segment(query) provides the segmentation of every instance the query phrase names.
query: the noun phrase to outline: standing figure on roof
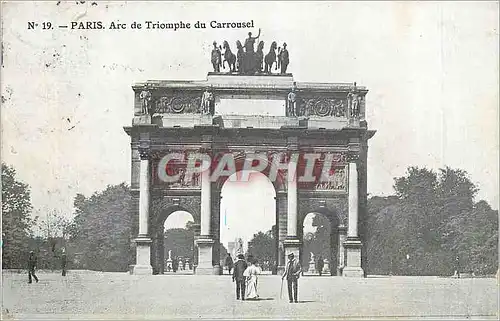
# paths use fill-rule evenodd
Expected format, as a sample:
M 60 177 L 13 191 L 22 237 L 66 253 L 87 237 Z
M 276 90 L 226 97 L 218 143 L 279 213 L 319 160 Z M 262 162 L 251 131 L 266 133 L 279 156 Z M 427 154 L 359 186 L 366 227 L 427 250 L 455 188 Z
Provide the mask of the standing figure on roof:
M 215 40 L 213 43 L 214 48 L 212 49 L 211 56 L 211 61 L 213 66 L 214 72 L 220 72 L 220 69 L 222 65 L 221 52 L 221 51 L 217 46 L 217 44 Z
M 259 27 L 259 32 L 257 36 L 258 37 L 252 37 L 252 33 L 250 32 L 248 33 L 248 37 L 245 41 L 244 47 L 246 53 L 253 53 L 254 51 L 254 44 L 256 40 L 260 37 L 261 30 Z
M 287 44 L 285 43 L 284 42 L 282 51 L 280 53 L 280 58 L 281 74 L 285 74 L 286 73 L 289 62 L 289 54 L 287 48 L 286 50 Z

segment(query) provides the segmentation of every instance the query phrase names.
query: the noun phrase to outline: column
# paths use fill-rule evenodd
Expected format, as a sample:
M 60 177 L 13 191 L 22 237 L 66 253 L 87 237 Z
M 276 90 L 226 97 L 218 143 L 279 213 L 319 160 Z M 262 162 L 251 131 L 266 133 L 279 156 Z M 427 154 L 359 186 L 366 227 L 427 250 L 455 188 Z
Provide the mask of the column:
M 212 255 L 213 254 L 212 250 L 214 242 L 211 236 L 211 232 L 210 228 L 211 224 L 211 191 L 210 170 L 206 170 L 201 173 L 201 206 L 200 211 L 201 217 L 200 236 L 196 242 L 198 249 L 198 264 L 195 271 L 196 274 L 205 275 L 213 274 Z M 203 164 L 203 168 L 207 168 L 206 164 Z
M 347 256 L 347 260 L 345 268 L 343 270 L 343 276 L 350 277 L 363 277 L 364 273 L 361 267 L 361 242 L 358 236 L 358 182 L 357 157 L 353 156 L 349 161 L 348 204 L 348 226 L 347 239 L 344 243 Z
M 153 274 L 151 263 L 151 245 L 152 241 L 148 234 L 149 207 L 150 191 L 150 180 L 149 157 L 149 147 L 139 147 L 140 163 L 139 192 L 139 232 L 138 236 L 135 240 L 136 244 L 136 263 L 133 269 L 133 274 Z
M 290 161 L 288 165 L 287 176 L 287 182 L 288 186 L 287 191 L 287 213 L 288 217 L 287 224 L 287 235 L 290 239 L 297 236 L 297 184 L 295 170 L 296 172 L 296 163 Z
M 346 252 L 345 254 L 344 242 L 346 241 L 347 237 L 346 232 L 346 228 L 344 225 L 340 225 L 338 229 L 339 244 L 338 245 L 338 260 L 337 275 L 341 277 L 344 268 L 346 264 L 345 262 Z
M 358 177 L 357 166 L 356 162 L 349 162 L 349 172 L 348 195 L 348 238 L 358 238 Z
M 206 170 L 201 173 L 201 237 L 209 238 L 210 234 L 211 216 L 211 189 L 210 174 L 209 170 Z
M 286 262 L 289 254 L 293 253 L 296 259 L 300 261 L 299 253 L 301 241 L 297 237 L 298 195 L 296 175 L 297 162 L 289 161 L 287 171 L 287 236 L 284 242 L 284 246 L 286 258 L 285 257 Z
M 287 208 L 288 204 L 287 200 L 287 196 L 284 191 L 282 192 L 277 191 L 276 202 L 276 219 L 278 231 L 278 258 L 277 262 L 278 266 L 278 273 L 281 274 L 284 272 L 286 261 L 285 256 L 285 252 L 284 243 L 287 237 L 287 220 L 288 222 L 287 213 Z

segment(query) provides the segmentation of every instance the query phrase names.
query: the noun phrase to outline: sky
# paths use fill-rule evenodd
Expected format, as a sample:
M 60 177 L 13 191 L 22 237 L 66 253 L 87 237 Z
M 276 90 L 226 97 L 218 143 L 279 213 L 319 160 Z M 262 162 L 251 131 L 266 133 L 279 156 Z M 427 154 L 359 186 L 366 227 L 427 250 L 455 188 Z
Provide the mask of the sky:
M 130 181 L 130 139 L 122 128 L 131 124 L 133 113 L 133 83 L 152 79 L 203 80 L 211 69 L 210 52 L 213 40 L 234 42 L 246 38 L 247 29 L 119 30 L 76 30 L 57 28 L 72 22 L 102 21 L 106 29 L 112 21 L 126 23 L 152 21 L 171 22 L 254 21 L 254 35 L 261 28 L 261 40 L 287 42 L 290 55 L 289 70 L 298 82 L 355 82 L 369 89 L 366 99 L 368 127 L 378 131 L 369 142 L 368 167 L 368 192 L 372 195 L 389 195 L 393 193 L 393 178 L 404 175 L 408 166 L 425 166 L 435 170 L 446 165 L 466 170 L 479 189 L 478 198 L 486 200 L 498 210 L 499 161 L 498 146 L 498 53 L 498 2 L 492 2 L 239 2 L 235 3 L 199 2 L 100 2 L 96 4 L 67 2 L 3 2 L 2 23 L 3 40 L 1 132 L 2 160 L 16 169 L 18 178 L 30 185 L 34 214 L 42 216 L 53 210 L 72 216 L 74 196 L 78 193 L 89 195 L 110 185 Z M 268 230 L 273 223 L 267 220 L 247 219 L 256 213 L 266 218 L 273 195 L 264 192 L 267 181 L 246 188 L 234 187 L 224 200 L 226 210 L 242 216 L 246 227 L 244 234 L 256 230 Z M 56 28 L 49 30 L 41 30 L 42 22 L 51 22 Z M 28 30 L 29 20 L 39 24 L 35 30 Z

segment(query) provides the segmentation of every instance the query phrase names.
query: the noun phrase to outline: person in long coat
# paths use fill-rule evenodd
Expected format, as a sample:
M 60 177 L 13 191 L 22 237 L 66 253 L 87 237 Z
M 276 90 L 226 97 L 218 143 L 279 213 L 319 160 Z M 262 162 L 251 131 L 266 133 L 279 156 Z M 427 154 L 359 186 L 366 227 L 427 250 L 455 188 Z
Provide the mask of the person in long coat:
M 290 303 L 298 303 L 298 280 L 300 276 L 301 272 L 301 267 L 299 262 L 294 258 L 294 254 L 290 253 L 288 256 L 289 260 L 286 266 L 285 272 L 282 277 L 282 279 L 287 279 L 289 299 Z
M 257 289 L 258 281 L 258 277 L 262 272 L 260 268 L 256 266 L 256 260 L 252 259 L 251 263 L 250 261 L 250 266 L 248 266 L 243 275 L 246 277 L 246 298 L 249 299 L 258 299 L 259 297 Z
M 247 268 L 247 264 L 242 254 L 239 254 L 236 261 L 234 265 L 233 274 L 232 278 L 233 282 L 236 282 L 236 296 L 239 300 L 241 295 L 241 300 L 245 300 L 245 291 L 246 285 L 244 273 Z
M 38 284 L 39 280 L 35 274 L 35 270 L 37 265 L 37 258 L 33 251 L 30 251 L 28 259 L 28 273 L 29 279 L 28 283 L 32 283 L 32 276 Z
M 231 253 L 227 253 L 227 256 L 225 260 L 225 266 L 226 266 L 228 270 L 228 274 L 231 274 L 231 271 L 233 267 L 233 260 L 230 254 Z

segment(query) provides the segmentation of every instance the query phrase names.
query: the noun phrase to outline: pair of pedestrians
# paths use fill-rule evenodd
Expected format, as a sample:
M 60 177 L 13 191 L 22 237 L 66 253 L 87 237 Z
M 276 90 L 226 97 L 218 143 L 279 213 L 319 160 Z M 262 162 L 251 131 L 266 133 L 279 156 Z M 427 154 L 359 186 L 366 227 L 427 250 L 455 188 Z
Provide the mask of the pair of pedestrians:
M 250 260 L 250 267 L 244 259 L 244 256 L 240 254 L 237 260 L 234 264 L 233 277 L 233 282 L 236 282 L 236 296 L 237 300 L 254 299 L 258 299 L 259 297 L 257 290 L 258 276 L 261 272 L 260 268 L 255 265 L 255 260 Z M 282 283 L 286 277 L 287 282 L 289 301 L 291 303 L 298 303 L 298 282 L 301 272 L 301 267 L 299 262 L 295 258 L 293 252 L 288 255 L 289 260 L 286 266 L 285 271 L 282 277 Z

